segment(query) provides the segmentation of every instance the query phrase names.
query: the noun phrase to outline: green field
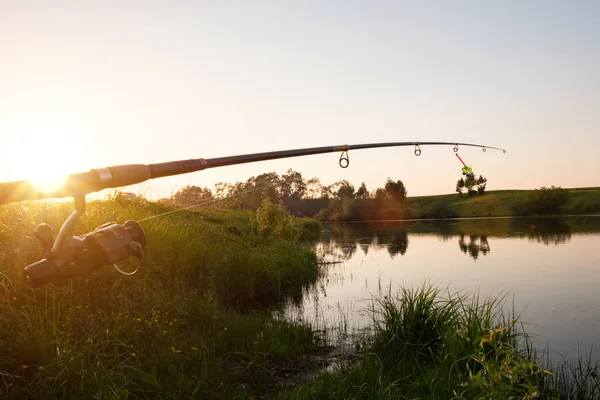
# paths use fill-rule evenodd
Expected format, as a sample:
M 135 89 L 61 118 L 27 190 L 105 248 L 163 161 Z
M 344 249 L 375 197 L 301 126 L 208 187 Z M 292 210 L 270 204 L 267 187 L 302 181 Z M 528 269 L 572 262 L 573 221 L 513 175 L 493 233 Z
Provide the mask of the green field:
M 523 197 L 534 192 L 531 190 L 500 190 L 496 191 L 490 191 L 480 196 L 472 196 L 453 194 L 430 196 L 410 197 L 406 198 L 407 207 L 423 210 L 436 205 L 446 204 L 456 211 L 458 217 L 496 217 L 515 216 L 513 206 Z M 575 215 L 600 213 L 600 187 L 591 187 L 589 188 L 579 188 L 567 189 L 569 198 L 565 207 L 561 210 L 561 214 L 571 214 Z

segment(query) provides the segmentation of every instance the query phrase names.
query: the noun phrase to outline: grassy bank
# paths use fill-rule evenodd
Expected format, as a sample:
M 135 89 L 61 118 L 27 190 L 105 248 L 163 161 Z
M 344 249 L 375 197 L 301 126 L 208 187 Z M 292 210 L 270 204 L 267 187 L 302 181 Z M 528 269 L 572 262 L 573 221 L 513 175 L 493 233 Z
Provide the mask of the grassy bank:
M 575 215 L 600 214 L 600 187 L 565 189 L 551 187 L 532 190 L 512 190 L 490 191 L 480 195 L 455 194 L 407 197 L 403 200 L 395 199 L 389 197 L 360 199 L 354 198 L 332 198 L 302 199 L 285 204 L 293 214 L 312 216 L 317 219 L 327 221 L 368 221 L 410 219 L 431 219 L 454 218 L 527 216 L 552 215 Z
M 363 351 L 360 362 L 344 366 L 337 371 L 323 373 L 314 381 L 295 390 L 279 394 L 278 399 L 440 399 L 596 399 L 600 394 L 600 378 L 597 374 L 598 368 L 585 363 L 576 366 L 556 368 L 555 372 L 544 369 L 530 349 L 527 338 L 519 328 L 518 317 L 506 314 L 503 299 L 483 301 L 476 296 L 445 294 L 428 285 L 414 290 L 404 290 L 396 297 L 388 296 L 378 301 L 373 312 L 375 331 Z
M 497 217 L 527 215 L 531 216 L 544 214 L 544 212 L 536 212 L 536 207 L 525 207 L 527 200 L 533 197 L 536 191 L 532 190 L 503 190 L 501 191 L 490 191 L 480 196 L 471 196 L 454 194 L 433 196 L 408 197 L 406 201 L 406 208 L 413 210 L 410 216 L 420 218 L 484 217 Z M 564 189 L 567 195 L 566 204 L 558 208 L 556 214 L 580 215 L 585 214 L 600 214 L 600 188 L 594 187 L 592 188 L 584 188 Z M 533 198 L 530 203 L 535 203 L 537 199 Z M 540 199 L 540 203 L 545 203 L 544 199 Z
M 320 224 L 308 219 L 289 219 L 278 205 L 265 203 L 257 212 L 249 213 L 227 210 L 184 211 L 141 222 L 148 237 L 148 254 L 137 275 L 123 276 L 109 266 L 55 288 L 49 285 L 34 291 L 28 288 L 21 277 L 23 267 L 43 257 L 31 229 L 41 221 L 59 227 L 71 211 L 70 203 L 27 203 L 0 207 L 0 398 L 132 399 L 229 398 L 372 398 L 491 399 L 502 398 L 593 398 L 599 394 L 598 370 L 585 365 L 557 367 L 551 376 L 534 358 L 514 315 L 504 315 L 501 300 L 480 301 L 476 298 L 445 294 L 428 286 L 380 299 L 373 311 L 376 332 L 362 344 L 360 361 L 334 372 L 328 372 L 291 391 L 282 391 L 283 386 L 299 383 L 288 379 L 293 372 L 315 370 L 320 363 L 312 355 L 321 350 L 315 327 L 277 320 L 270 311 L 284 298 L 300 298 L 304 287 L 317 281 L 320 273 L 315 253 L 298 240 L 316 237 Z M 140 220 L 172 210 L 167 207 L 140 199 L 126 200 L 117 196 L 111 201 L 90 203 L 76 233 L 87 232 L 108 221 Z M 406 251 L 406 241 L 401 235 L 388 238 L 398 252 Z M 127 269 L 135 268 L 135 262 L 120 267 Z
M 303 363 L 303 356 L 315 348 L 316 340 L 308 327 L 276 321 L 266 309 L 288 295 L 299 296 L 302 287 L 316 280 L 319 272 L 315 253 L 293 240 L 282 240 L 260 232 L 252 214 L 228 211 L 181 212 L 142 222 L 148 238 L 148 256 L 135 276 L 124 276 L 108 266 L 59 287 L 49 285 L 34 291 L 26 286 L 21 276 L 23 267 L 43 256 L 32 234 L 33 226 L 44 221 L 58 228 L 71 211 L 71 204 L 30 203 L 0 206 L 0 398 L 93 398 L 97 399 L 132 398 L 248 398 L 270 391 L 278 366 L 288 362 Z M 108 221 L 137 220 L 170 210 L 143 200 L 128 201 L 117 197 L 112 201 L 91 203 L 78 226 L 78 234 L 87 232 Z M 135 264 L 125 265 L 120 268 L 133 269 Z

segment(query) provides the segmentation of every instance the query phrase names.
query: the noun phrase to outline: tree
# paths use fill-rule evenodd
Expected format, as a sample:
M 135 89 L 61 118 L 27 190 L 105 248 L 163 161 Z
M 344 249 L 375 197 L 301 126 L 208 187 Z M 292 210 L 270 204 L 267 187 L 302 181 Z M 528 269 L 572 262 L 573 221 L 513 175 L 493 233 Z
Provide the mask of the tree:
M 229 183 L 228 183 L 219 182 L 214 185 L 214 192 L 217 198 L 222 199 L 228 197 L 231 193 L 233 189 L 233 186 Z
M 387 193 L 385 189 L 381 188 L 377 188 L 373 196 L 375 199 L 382 200 L 386 198 L 387 197 Z
M 306 194 L 307 186 L 301 174 L 301 173 L 288 169 L 287 173 L 281 176 L 281 180 L 280 181 L 282 198 L 285 199 L 292 197 L 297 198 L 301 198 Z
M 481 175 L 476 179 L 474 173 L 465 174 L 466 178 L 462 178 L 457 181 L 456 188 L 456 192 L 462 194 L 462 189 L 467 189 L 467 195 L 471 196 L 476 193 L 480 195 L 485 192 L 486 188 L 487 179 Z M 477 186 L 477 191 L 472 189 Z
M 462 177 L 461 179 L 457 181 L 456 188 L 456 193 L 457 191 L 460 196 L 462 193 L 462 191 L 465 187 L 465 181 Z
M 370 198 L 369 193 L 364 182 L 362 182 L 359 188 L 356 192 L 355 197 L 358 199 L 366 199 Z
M 338 188 L 336 194 L 338 198 L 343 199 L 349 198 L 353 199 L 355 196 L 355 190 L 354 186 L 348 181 L 346 180 L 342 180 L 335 183 Z
M 262 202 L 265 198 L 269 198 L 274 203 L 278 201 L 280 197 L 280 178 L 278 174 L 274 172 L 260 174 L 253 180 L 253 184 L 255 192 L 253 192 L 255 199 L 255 206 L 258 207 Z
M 215 186 L 219 194 L 226 191 L 228 197 L 236 196 L 238 206 L 244 209 L 249 209 L 253 210 L 257 209 L 265 198 L 269 198 L 273 202 L 277 202 L 281 199 L 280 188 L 280 178 L 278 174 L 274 172 L 270 172 L 248 178 L 245 182 L 237 182 L 233 185 L 227 185 L 220 183 Z
M 191 185 L 187 185 L 177 191 L 171 198 L 175 204 L 183 206 L 187 206 L 199 204 L 206 201 L 214 199 L 211 190 L 207 188 L 202 188 L 195 186 Z
M 334 185 L 324 185 L 322 186 L 321 187 L 321 198 L 328 199 L 332 198 L 333 188 Z
M 485 192 L 486 188 L 487 179 L 480 175 L 476 182 L 477 188 L 477 192 L 480 196 L 481 195 Z
M 319 178 L 315 177 L 310 179 L 306 182 L 306 197 L 313 199 L 319 197 L 322 193 L 322 186 Z
M 389 197 L 395 200 L 400 201 L 404 201 L 407 195 L 407 191 L 406 188 L 401 180 L 395 181 L 388 177 L 384 188 Z
M 467 195 L 472 196 L 474 192 L 473 189 L 477 182 L 473 173 L 468 173 L 466 174 L 466 178 L 464 181 L 464 186 L 467 190 Z

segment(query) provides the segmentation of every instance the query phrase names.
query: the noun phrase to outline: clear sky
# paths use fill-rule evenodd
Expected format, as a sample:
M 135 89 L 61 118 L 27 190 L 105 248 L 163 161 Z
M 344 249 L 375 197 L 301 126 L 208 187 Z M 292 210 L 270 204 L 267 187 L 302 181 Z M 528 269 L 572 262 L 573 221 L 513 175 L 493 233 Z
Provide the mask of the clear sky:
M 551 184 L 567 187 L 600 185 L 600 1 L 305 1 L 22 1 L 0 0 L 0 180 L 30 177 L 34 170 L 73 172 L 117 164 L 158 162 L 190 158 L 203 158 L 303 147 L 388 141 L 465 141 L 506 148 L 507 153 L 461 148 L 460 156 L 489 181 L 488 189 L 533 188 Z M 409 147 L 350 152 L 351 167 L 341 170 L 336 153 L 222 168 L 154 181 L 143 189 L 150 195 L 167 194 L 186 183 L 212 187 L 217 181 L 235 182 L 270 170 L 282 174 L 290 167 L 308 177 L 318 176 L 325 184 L 346 178 L 358 186 L 363 180 L 369 189 L 382 186 L 388 176 L 404 181 L 411 196 L 452 192 L 461 168 L 451 149 L 427 147 L 417 159 Z

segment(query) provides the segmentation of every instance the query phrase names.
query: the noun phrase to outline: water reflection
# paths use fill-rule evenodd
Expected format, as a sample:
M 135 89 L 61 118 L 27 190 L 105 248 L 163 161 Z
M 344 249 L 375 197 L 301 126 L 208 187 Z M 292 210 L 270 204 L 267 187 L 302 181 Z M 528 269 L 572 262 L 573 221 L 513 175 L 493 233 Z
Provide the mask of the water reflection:
M 458 242 L 460 250 L 464 253 L 470 255 L 476 261 L 481 252 L 485 257 L 490 251 L 490 247 L 487 236 L 469 235 L 469 243 L 467 244 L 465 240 L 465 235 L 461 234 Z
M 548 245 L 555 245 L 567 243 L 571 238 L 571 228 L 564 220 L 558 219 L 551 219 L 547 219 L 531 220 L 532 219 L 515 220 L 513 223 L 515 232 L 519 232 L 519 236 L 528 238 L 529 240 L 534 241 Z
M 318 242 L 316 246 L 317 253 L 321 255 L 327 262 L 334 262 L 348 260 L 356 253 L 357 247 L 357 242 L 354 240 L 345 242 L 343 241 L 337 241 L 334 239 L 330 238 L 328 239 L 324 239 Z M 368 247 L 365 254 L 365 256 L 368 252 Z
M 384 230 L 377 232 L 376 236 L 378 244 L 386 247 L 389 254 L 392 259 L 399 254 L 403 256 L 406 252 L 408 247 L 408 235 L 405 229 L 400 229 L 398 230 Z
M 457 238 L 460 251 L 475 260 L 490 253 L 490 238 L 498 238 L 515 237 L 547 245 L 561 245 L 570 241 L 572 231 L 579 232 L 590 229 L 590 224 L 576 219 L 569 221 L 549 218 L 543 219 L 481 219 L 442 221 L 406 221 L 332 225 L 327 226 L 323 236 L 317 247 L 319 253 L 329 260 L 341 261 L 351 259 L 359 249 L 366 257 L 372 248 L 386 249 L 392 259 L 406 254 L 409 246 L 409 235 L 433 235 L 443 242 Z
M 415 287 L 427 282 L 453 290 L 495 297 L 508 294 L 507 312 L 522 313 L 522 319 L 538 351 L 549 346 L 552 359 L 576 359 L 579 349 L 585 350 L 597 342 L 600 329 L 600 302 L 598 296 L 600 217 L 561 219 L 495 219 L 331 225 L 326 225 L 316 248 L 326 261 L 340 261 L 322 266 L 322 276 L 317 283 L 304 290 L 301 305 L 297 297 L 284 312 L 292 319 L 296 316 L 308 322 L 327 329 L 327 336 L 332 332 L 359 332 L 370 327 L 372 322 L 372 300 L 383 296 L 399 287 Z

